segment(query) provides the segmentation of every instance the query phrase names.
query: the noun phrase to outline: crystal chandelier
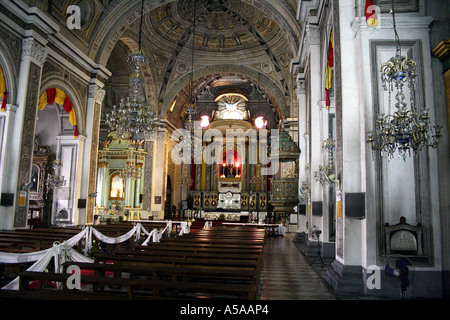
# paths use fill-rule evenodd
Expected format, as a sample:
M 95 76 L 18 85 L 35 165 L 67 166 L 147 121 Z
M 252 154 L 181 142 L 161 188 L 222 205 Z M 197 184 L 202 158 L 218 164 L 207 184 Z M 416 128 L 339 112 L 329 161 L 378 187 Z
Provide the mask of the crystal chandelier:
M 380 70 L 383 90 L 388 92 L 388 114 L 378 114 L 375 125 L 375 130 L 369 133 L 367 142 L 370 143 L 372 150 L 376 151 L 380 151 L 382 155 L 386 155 L 393 158 L 396 151 L 405 161 L 407 156 L 410 156 L 410 150 L 421 150 L 424 145 L 436 148 L 439 142 L 441 136 L 440 132 L 441 126 L 436 125 L 432 126 L 429 119 L 428 111 L 418 106 L 416 102 L 415 92 L 417 72 L 415 61 L 402 56 L 399 41 L 398 35 L 396 30 L 394 10 L 392 8 L 393 23 L 396 42 L 396 54 L 388 61 L 382 64 Z M 403 88 L 406 83 L 409 89 L 410 108 L 408 109 Z M 395 97 L 396 101 L 395 106 L 397 110 L 391 115 L 391 96 L 395 89 Z
M 128 150 L 127 160 L 125 168 L 121 170 L 120 176 L 125 179 L 135 180 L 139 180 L 143 174 L 142 170 L 144 162 L 145 157 L 148 153 L 142 149 L 142 141 L 132 141 L 132 146 Z
M 129 96 L 121 99 L 119 106 L 114 105 L 111 113 L 106 115 L 106 122 L 111 131 L 115 131 L 118 137 L 126 138 L 130 137 L 137 138 L 143 137 L 145 133 L 153 132 L 157 130 L 159 126 L 159 120 L 157 116 L 157 111 L 151 105 L 147 104 L 144 83 L 143 69 L 148 65 L 149 59 L 149 55 L 147 51 L 141 48 L 142 26 L 144 2 L 142 0 L 141 15 L 141 20 L 139 32 L 139 48 L 128 55 L 128 62 L 134 70 L 130 75 L 129 88 Z
M 323 141 L 322 147 L 327 151 L 328 155 L 328 160 L 326 166 L 319 165 L 319 170 L 314 173 L 316 181 L 321 183 L 322 185 L 326 183 L 331 184 L 335 182 L 335 166 L 333 156 L 333 150 L 335 146 L 335 140 L 330 136 L 328 139 Z
M 122 178 L 127 179 L 134 180 L 138 180 L 141 178 L 142 174 L 142 167 L 140 164 L 136 164 L 136 162 L 134 158 L 132 158 L 127 161 L 126 167 L 122 170 L 121 174 Z
M 193 96 L 193 83 L 194 63 L 195 41 L 196 16 L 197 6 L 197 0 L 194 0 L 194 7 L 192 27 L 192 42 L 191 65 L 191 71 L 189 83 L 189 103 L 185 107 L 185 121 L 184 128 L 189 132 L 191 139 L 191 152 L 194 153 L 194 131 L 195 127 L 194 116 L 197 111 L 197 107 L 195 104 L 195 100 Z
M 65 186 L 66 182 L 66 181 L 63 176 L 60 176 L 60 170 L 62 165 L 62 161 L 54 160 L 52 164 L 53 173 L 52 171 L 52 173 L 48 175 L 46 182 L 46 189 L 48 194 L 48 191 L 55 188 L 59 188 Z
M 299 200 L 304 201 L 306 201 L 310 196 L 309 182 L 307 181 L 303 181 L 300 188 Z

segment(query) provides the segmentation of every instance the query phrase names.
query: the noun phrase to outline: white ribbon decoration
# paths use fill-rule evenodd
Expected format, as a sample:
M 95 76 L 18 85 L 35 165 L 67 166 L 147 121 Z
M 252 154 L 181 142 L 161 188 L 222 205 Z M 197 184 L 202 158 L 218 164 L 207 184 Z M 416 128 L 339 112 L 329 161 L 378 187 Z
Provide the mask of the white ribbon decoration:
M 141 223 L 137 223 L 132 229 L 122 236 L 116 237 L 108 237 L 98 231 L 91 226 L 88 226 L 76 235 L 60 244 L 56 242 L 51 248 L 36 252 L 26 253 L 16 253 L 0 252 L 0 263 L 24 263 L 36 261 L 27 271 L 31 271 L 40 272 L 44 271 L 53 257 L 55 264 L 55 270 L 62 273 L 62 264 L 66 261 L 66 257 L 75 262 L 93 263 L 95 261 L 86 256 L 92 247 L 92 235 L 104 243 L 115 244 L 123 242 L 129 239 L 136 234 L 136 240 L 140 240 L 140 234 L 143 233 L 147 235 L 147 238 L 142 245 L 147 245 L 151 238 L 155 242 L 159 242 L 166 230 L 169 230 L 169 235 L 172 227 L 172 221 L 168 221 L 165 228 L 160 233 L 156 228 L 149 232 L 143 227 Z M 19 282 L 19 277 L 17 277 L 12 281 L 0 289 L 8 290 L 18 290 Z M 85 237 L 85 243 L 84 256 L 72 248 Z M 187 233 L 186 223 L 182 223 L 179 235 Z M 61 255 L 63 250 L 65 254 L 64 258 Z
M 108 237 L 104 235 L 98 231 L 94 228 L 91 228 L 94 236 L 101 241 L 108 244 L 115 244 L 123 242 L 129 239 L 136 233 L 137 227 L 138 226 L 134 226 L 132 229 L 125 234 L 121 236 L 117 237 Z
M 8 258 L 6 263 L 16 263 L 36 261 L 32 266 L 26 270 L 29 271 L 41 272 L 45 270 L 53 256 L 56 270 L 60 271 L 61 267 L 60 262 L 61 247 L 69 251 L 73 261 L 82 262 L 93 262 L 93 260 L 83 256 L 71 248 L 78 243 L 87 233 L 87 228 L 61 244 L 55 243 L 52 248 L 33 253 L 16 254 L 10 253 L 1 253 L 0 256 L 6 255 Z M 12 281 L 0 289 L 8 290 L 18 290 L 19 282 L 19 277 L 17 277 Z M 2 258 L 1 262 L 6 261 Z

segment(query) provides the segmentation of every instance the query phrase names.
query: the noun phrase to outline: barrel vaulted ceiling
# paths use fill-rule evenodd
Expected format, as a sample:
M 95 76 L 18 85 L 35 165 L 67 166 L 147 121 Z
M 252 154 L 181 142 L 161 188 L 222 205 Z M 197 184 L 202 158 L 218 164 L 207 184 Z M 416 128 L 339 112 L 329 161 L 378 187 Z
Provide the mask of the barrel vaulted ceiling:
M 290 117 L 290 106 L 295 98 L 293 94 L 295 81 L 289 70 L 290 61 L 296 56 L 301 36 L 300 27 L 296 20 L 297 0 L 145 0 L 142 30 L 142 46 L 150 52 L 151 62 L 146 74 L 147 91 L 152 103 L 157 104 L 163 116 L 175 102 L 175 110 L 183 106 L 189 96 L 191 75 L 194 81 L 193 89 L 200 91 L 206 83 L 211 84 L 211 79 L 228 79 L 232 77 L 259 84 L 265 90 L 270 101 L 283 117 Z M 81 30 L 63 31 L 74 34 L 82 50 L 94 61 L 106 66 L 112 72 L 111 83 L 126 82 L 130 70 L 126 65 L 126 54 L 136 48 L 138 41 L 142 0 L 122 0 L 62 1 L 49 1 L 44 9 L 61 22 L 68 18 L 65 12 L 70 4 L 79 4 L 83 15 Z M 194 10 L 196 14 L 196 23 L 194 37 L 192 25 Z M 194 71 L 192 75 L 192 62 Z

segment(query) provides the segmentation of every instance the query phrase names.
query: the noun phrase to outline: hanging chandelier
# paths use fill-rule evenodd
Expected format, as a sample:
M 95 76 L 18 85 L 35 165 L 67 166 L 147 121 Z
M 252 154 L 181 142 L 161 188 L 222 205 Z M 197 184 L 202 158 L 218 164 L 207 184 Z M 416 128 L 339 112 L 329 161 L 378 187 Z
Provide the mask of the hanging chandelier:
M 46 186 L 46 192 L 48 195 L 48 191 L 56 188 L 60 188 L 65 186 L 66 185 L 66 181 L 64 177 L 60 175 L 61 165 L 62 167 L 62 162 L 58 160 L 54 160 L 52 164 L 52 173 L 48 175 L 46 182 L 45 180 Z
M 194 151 L 194 131 L 195 127 L 194 116 L 197 111 L 197 107 L 195 104 L 195 99 L 193 93 L 193 83 L 194 63 L 195 41 L 196 16 L 197 12 L 197 0 L 194 0 L 194 7 L 192 23 L 192 41 L 191 64 L 191 70 L 189 84 L 189 100 L 185 107 L 184 113 L 185 115 L 185 120 L 184 127 L 189 133 L 191 138 L 191 142 L 192 152 Z
M 119 106 L 114 105 L 111 113 L 106 115 L 106 122 L 109 127 L 111 132 L 116 132 L 117 137 L 142 139 L 145 133 L 155 132 L 158 129 L 160 122 L 157 116 L 157 110 L 147 102 L 144 83 L 143 69 L 148 65 L 149 59 L 149 53 L 141 47 L 142 29 L 142 21 L 143 17 L 144 1 L 142 1 L 141 12 L 141 18 L 139 32 L 139 42 L 138 49 L 128 55 L 128 61 L 133 71 L 130 76 L 129 87 L 129 95 L 125 98 L 121 98 Z
M 430 120 L 427 110 L 417 106 L 415 91 L 416 87 L 417 67 L 416 62 L 409 58 L 402 56 L 395 21 L 394 9 L 392 8 L 391 13 L 393 17 L 393 25 L 396 43 L 396 55 L 381 65 L 380 71 L 383 90 L 388 92 L 388 114 L 378 114 L 375 125 L 375 130 L 369 133 L 367 142 L 370 144 L 373 151 L 380 151 L 382 155 L 386 155 L 392 159 L 396 153 L 405 160 L 407 156 L 411 156 L 411 149 L 414 151 L 420 150 L 425 146 L 436 148 L 439 142 L 441 136 L 440 132 L 441 126 L 436 125 L 432 126 Z M 395 105 L 396 111 L 391 115 L 391 96 L 395 92 Z M 407 84 L 409 91 L 409 109 L 403 87 Z
M 319 164 L 319 170 L 314 173 L 316 181 L 322 184 L 322 185 L 326 183 L 331 184 L 335 182 L 335 167 L 333 155 L 333 151 L 335 147 L 335 141 L 331 136 L 323 142 L 322 148 L 328 153 L 328 158 L 327 165 L 323 166 Z

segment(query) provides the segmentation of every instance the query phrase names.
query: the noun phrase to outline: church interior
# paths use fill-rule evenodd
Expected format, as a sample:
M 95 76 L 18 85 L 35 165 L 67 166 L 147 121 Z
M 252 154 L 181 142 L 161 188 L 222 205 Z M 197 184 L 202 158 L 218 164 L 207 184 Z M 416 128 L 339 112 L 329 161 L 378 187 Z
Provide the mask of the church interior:
M 450 25 L 448 1 L 431 0 L 191 0 L 0 0 L 0 299 L 109 299 L 242 299 L 246 300 L 421 299 L 441 300 L 450 297 L 450 158 L 449 137 L 450 115 Z

